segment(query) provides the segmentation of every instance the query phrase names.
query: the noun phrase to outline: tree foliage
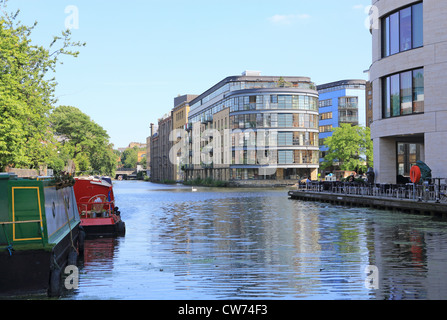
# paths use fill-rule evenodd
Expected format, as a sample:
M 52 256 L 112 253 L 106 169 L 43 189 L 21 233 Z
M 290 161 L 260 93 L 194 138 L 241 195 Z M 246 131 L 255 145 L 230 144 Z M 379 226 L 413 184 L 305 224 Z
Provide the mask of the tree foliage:
M 78 170 L 113 175 L 118 157 L 113 153 L 107 132 L 77 108 L 67 106 L 53 107 L 57 101 L 54 96 L 56 84 L 55 77 L 51 78 L 61 57 L 65 55 L 76 57 L 80 52 L 72 50 L 77 47 L 85 46 L 85 43 L 71 41 L 71 34 L 69 30 L 62 32 L 60 36 L 54 36 L 48 48 L 32 44 L 30 39 L 32 31 L 37 23 L 30 27 L 22 25 L 17 20 L 18 12 L 11 14 L 4 12 L 6 0 L 0 0 L 0 8 L 3 12 L 0 21 L 0 172 L 7 167 L 37 168 L 42 163 L 57 171 L 62 170 L 69 160 L 74 160 Z
M 107 133 L 104 129 L 76 107 L 68 106 L 58 106 L 51 114 L 49 118 L 53 131 L 61 140 L 59 149 L 61 150 L 60 156 L 63 161 L 67 161 L 69 159 L 73 159 L 76 165 L 77 171 L 84 171 L 102 174 L 114 175 L 118 158 L 113 151 L 113 145 L 109 143 L 109 137 Z
M 135 146 L 132 148 L 127 148 L 127 149 L 123 151 L 121 158 L 122 163 L 125 168 L 136 168 L 136 167 L 138 163 L 138 148 L 139 147 Z
M 346 170 L 350 171 L 355 170 L 359 170 L 366 171 L 367 166 L 373 166 L 372 160 L 373 158 L 373 144 L 370 135 L 370 128 L 357 126 L 352 126 L 349 124 L 341 124 L 341 126 L 334 129 L 332 136 L 325 139 L 324 144 L 329 148 L 323 162 L 320 167 L 323 169 L 333 166 L 336 161 L 341 170 Z

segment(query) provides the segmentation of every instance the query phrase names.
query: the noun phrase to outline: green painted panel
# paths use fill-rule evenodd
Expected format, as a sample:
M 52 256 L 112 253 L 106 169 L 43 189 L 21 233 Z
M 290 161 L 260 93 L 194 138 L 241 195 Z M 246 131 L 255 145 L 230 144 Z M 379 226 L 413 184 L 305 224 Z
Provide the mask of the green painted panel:
M 38 187 L 13 187 L 12 190 L 13 205 L 12 209 L 13 219 L 16 222 L 24 221 L 41 220 L 41 215 L 42 215 L 40 203 L 40 191 Z M 37 240 L 41 240 L 42 237 L 41 232 L 41 223 L 31 222 L 33 223 L 15 223 L 13 229 L 13 240 L 16 241 Z

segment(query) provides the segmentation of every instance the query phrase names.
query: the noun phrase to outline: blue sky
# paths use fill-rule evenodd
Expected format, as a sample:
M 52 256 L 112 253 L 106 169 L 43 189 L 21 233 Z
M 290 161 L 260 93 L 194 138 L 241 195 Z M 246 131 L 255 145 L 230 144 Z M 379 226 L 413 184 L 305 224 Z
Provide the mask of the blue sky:
M 21 10 L 19 19 L 28 26 L 37 20 L 38 24 L 31 38 L 37 44 L 48 46 L 54 35 L 59 35 L 74 11 L 65 12 L 67 6 L 74 5 L 79 12 L 78 28 L 72 30 L 73 40 L 87 42 L 87 47 L 81 48 L 79 58 L 67 57 L 63 59 L 64 64 L 58 66 L 56 72 L 58 105 L 71 105 L 79 108 L 107 131 L 116 148 L 127 146 L 131 141 L 144 142 L 150 133 L 149 125 L 172 109 L 174 97 L 180 94 L 199 94 L 227 76 L 238 75 L 245 70 L 259 70 L 264 75 L 287 76 L 308 76 L 317 84 L 346 79 L 367 79 L 363 71 L 369 68 L 371 61 L 371 36 L 364 24 L 366 17 L 365 8 L 370 4 L 370 0 L 316 0 L 312 1 L 296 0 L 204 0 L 166 0 L 162 1 L 142 0 L 117 1 L 91 0 L 9 0 L 5 11 Z

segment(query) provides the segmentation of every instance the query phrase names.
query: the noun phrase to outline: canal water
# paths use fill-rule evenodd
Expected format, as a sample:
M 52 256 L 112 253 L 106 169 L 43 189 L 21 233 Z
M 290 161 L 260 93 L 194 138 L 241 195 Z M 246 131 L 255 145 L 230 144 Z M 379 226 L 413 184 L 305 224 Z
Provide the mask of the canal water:
M 105 238 L 86 240 L 85 259 L 79 265 L 79 288 L 65 292 L 61 299 L 71 300 L 108 299 L 204 300 L 231 299 L 354 299 L 358 300 L 409 299 L 447 299 L 447 224 L 429 217 L 363 208 L 351 208 L 320 203 L 304 202 L 289 199 L 285 189 L 236 189 L 198 188 L 197 192 L 183 185 L 163 185 L 140 181 L 116 181 L 114 185 L 116 201 L 126 225 L 126 237 L 113 239 Z

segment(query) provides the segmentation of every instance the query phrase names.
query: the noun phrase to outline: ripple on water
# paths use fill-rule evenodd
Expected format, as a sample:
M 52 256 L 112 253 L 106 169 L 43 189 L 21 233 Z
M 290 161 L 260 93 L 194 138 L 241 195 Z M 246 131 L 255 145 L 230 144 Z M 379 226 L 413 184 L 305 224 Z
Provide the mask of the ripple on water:
M 123 181 L 114 183 L 117 204 L 126 223 L 127 235 L 123 238 L 112 241 L 104 240 L 92 243 L 80 270 L 79 289 L 65 298 L 70 299 L 316 299 L 447 299 L 447 232 L 446 223 L 434 221 L 427 217 L 363 208 L 350 208 L 319 203 L 302 202 L 288 199 L 286 190 L 252 190 L 199 188 L 198 192 L 191 192 L 190 187 L 157 185 L 145 182 Z M 366 273 L 364 268 L 369 265 L 378 266 L 379 290 L 365 288 Z

